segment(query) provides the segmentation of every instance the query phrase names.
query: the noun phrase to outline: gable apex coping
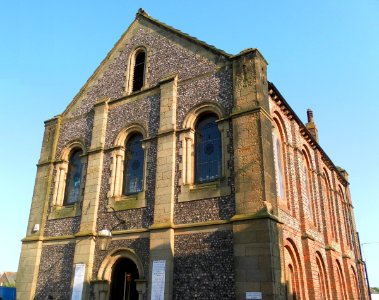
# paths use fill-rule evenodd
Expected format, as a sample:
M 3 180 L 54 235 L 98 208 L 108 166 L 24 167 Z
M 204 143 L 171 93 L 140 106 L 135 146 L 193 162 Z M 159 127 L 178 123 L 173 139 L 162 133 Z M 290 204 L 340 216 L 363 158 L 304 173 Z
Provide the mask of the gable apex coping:
M 197 44 L 205 48 L 218 55 L 220 55 L 224 56 L 229 59 L 233 57 L 234 56 L 214 46 L 209 44 L 175 28 L 164 23 L 158 20 L 151 17 L 144 9 L 140 8 L 136 14 L 137 18 L 141 17 L 151 22 L 160 27 L 162 27 L 167 30 L 181 37 Z

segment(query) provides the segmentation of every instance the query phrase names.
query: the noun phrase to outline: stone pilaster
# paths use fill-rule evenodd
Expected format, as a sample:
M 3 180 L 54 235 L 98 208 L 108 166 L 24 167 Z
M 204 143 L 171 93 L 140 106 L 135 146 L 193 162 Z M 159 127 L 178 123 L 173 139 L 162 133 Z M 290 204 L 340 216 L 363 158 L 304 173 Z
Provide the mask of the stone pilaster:
M 277 224 L 277 204 L 273 147 L 272 130 L 272 120 L 270 114 L 266 70 L 267 64 L 257 49 L 250 49 L 243 52 L 235 58 L 233 63 L 234 89 L 234 104 L 232 116 L 233 124 L 234 156 L 235 186 L 235 199 L 236 215 L 232 218 L 234 239 L 235 282 L 237 299 L 245 299 L 247 292 L 261 292 L 264 299 L 281 299 L 285 297 L 281 284 L 281 273 L 279 244 L 280 229 Z
M 105 134 L 107 122 L 108 110 L 108 99 L 101 99 L 96 103 L 94 108 L 95 112 L 93 125 L 91 145 L 88 154 L 88 164 L 87 168 L 81 220 L 80 231 L 76 236 L 76 245 L 74 259 L 74 264 L 78 264 L 81 263 L 86 265 L 85 276 L 85 280 L 82 299 L 88 299 L 89 295 L 89 283 L 91 279 L 95 252 L 95 242 L 96 228 L 102 172 L 103 168 L 103 149 L 105 142 Z
M 176 114 L 177 92 L 177 76 L 164 79 L 160 83 L 161 94 L 160 111 L 160 121 L 158 133 L 157 171 L 156 180 L 154 216 L 154 223 L 151 228 L 150 243 L 150 283 L 149 298 L 151 295 L 151 277 L 153 261 L 158 260 L 166 260 L 165 287 L 165 299 L 172 299 L 173 273 L 174 230 L 172 229 L 174 208 L 175 176 L 176 150 Z
M 26 236 L 23 241 L 18 269 L 17 285 L 17 299 L 33 299 L 36 289 L 42 246 L 42 241 L 47 214 L 48 203 L 49 199 L 49 194 L 53 173 L 53 162 L 55 157 L 57 141 L 59 135 L 60 121 L 60 117 L 45 121 L 45 130 L 39 162 L 37 166 L 37 171 L 35 184 L 29 218 L 28 226 Z

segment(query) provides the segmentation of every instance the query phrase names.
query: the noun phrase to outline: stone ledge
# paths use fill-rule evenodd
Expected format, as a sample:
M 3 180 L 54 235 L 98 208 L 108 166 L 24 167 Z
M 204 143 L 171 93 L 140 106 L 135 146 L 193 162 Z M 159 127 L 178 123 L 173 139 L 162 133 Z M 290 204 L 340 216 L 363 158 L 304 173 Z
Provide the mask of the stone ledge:
M 248 220 L 261 219 L 270 219 L 278 223 L 282 224 L 284 223 L 280 221 L 279 218 L 271 214 L 266 211 L 261 211 L 254 214 L 241 214 L 235 215 L 229 220 L 232 222 Z

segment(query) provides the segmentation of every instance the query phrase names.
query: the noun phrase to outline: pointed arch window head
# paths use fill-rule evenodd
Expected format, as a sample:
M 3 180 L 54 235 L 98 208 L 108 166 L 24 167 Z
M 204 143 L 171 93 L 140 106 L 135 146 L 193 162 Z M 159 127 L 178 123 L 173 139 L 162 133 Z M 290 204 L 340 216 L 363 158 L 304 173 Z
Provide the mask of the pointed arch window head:
M 220 178 L 221 174 L 221 135 L 216 122 L 217 116 L 212 114 L 208 115 L 208 114 L 199 118 L 195 128 L 195 183 L 204 183 L 214 181 Z
M 132 79 L 133 77 L 132 92 L 133 92 L 141 90 L 144 84 L 145 69 L 146 55 L 145 51 L 143 50 L 139 50 L 135 55 L 134 65 L 133 70 L 133 74 Z
M 144 159 L 144 151 L 142 147 L 142 142 L 143 137 L 141 133 L 136 133 L 127 140 L 125 144 L 124 170 L 123 183 L 123 195 L 130 195 L 138 193 L 143 190 L 143 181 Z
M 81 159 L 83 152 L 81 149 L 75 149 L 71 154 L 69 158 L 68 168 L 67 172 L 65 190 L 63 205 L 70 205 L 79 202 L 81 194 L 82 177 L 82 173 L 83 165 Z

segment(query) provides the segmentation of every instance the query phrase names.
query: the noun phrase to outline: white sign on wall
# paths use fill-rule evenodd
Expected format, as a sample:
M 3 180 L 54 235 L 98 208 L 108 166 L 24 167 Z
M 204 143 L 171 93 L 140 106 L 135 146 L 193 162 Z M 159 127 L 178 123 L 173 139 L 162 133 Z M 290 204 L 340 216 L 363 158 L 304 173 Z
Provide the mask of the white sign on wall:
M 71 300 L 81 300 L 82 298 L 83 287 L 85 271 L 85 264 L 75 264 L 74 278 L 72 294 Z
M 164 300 L 165 275 L 166 264 L 166 260 L 156 260 L 158 261 L 153 261 L 152 278 L 152 285 L 151 300 Z
M 246 292 L 246 299 L 257 299 L 261 300 L 262 298 L 262 293 L 260 292 Z

